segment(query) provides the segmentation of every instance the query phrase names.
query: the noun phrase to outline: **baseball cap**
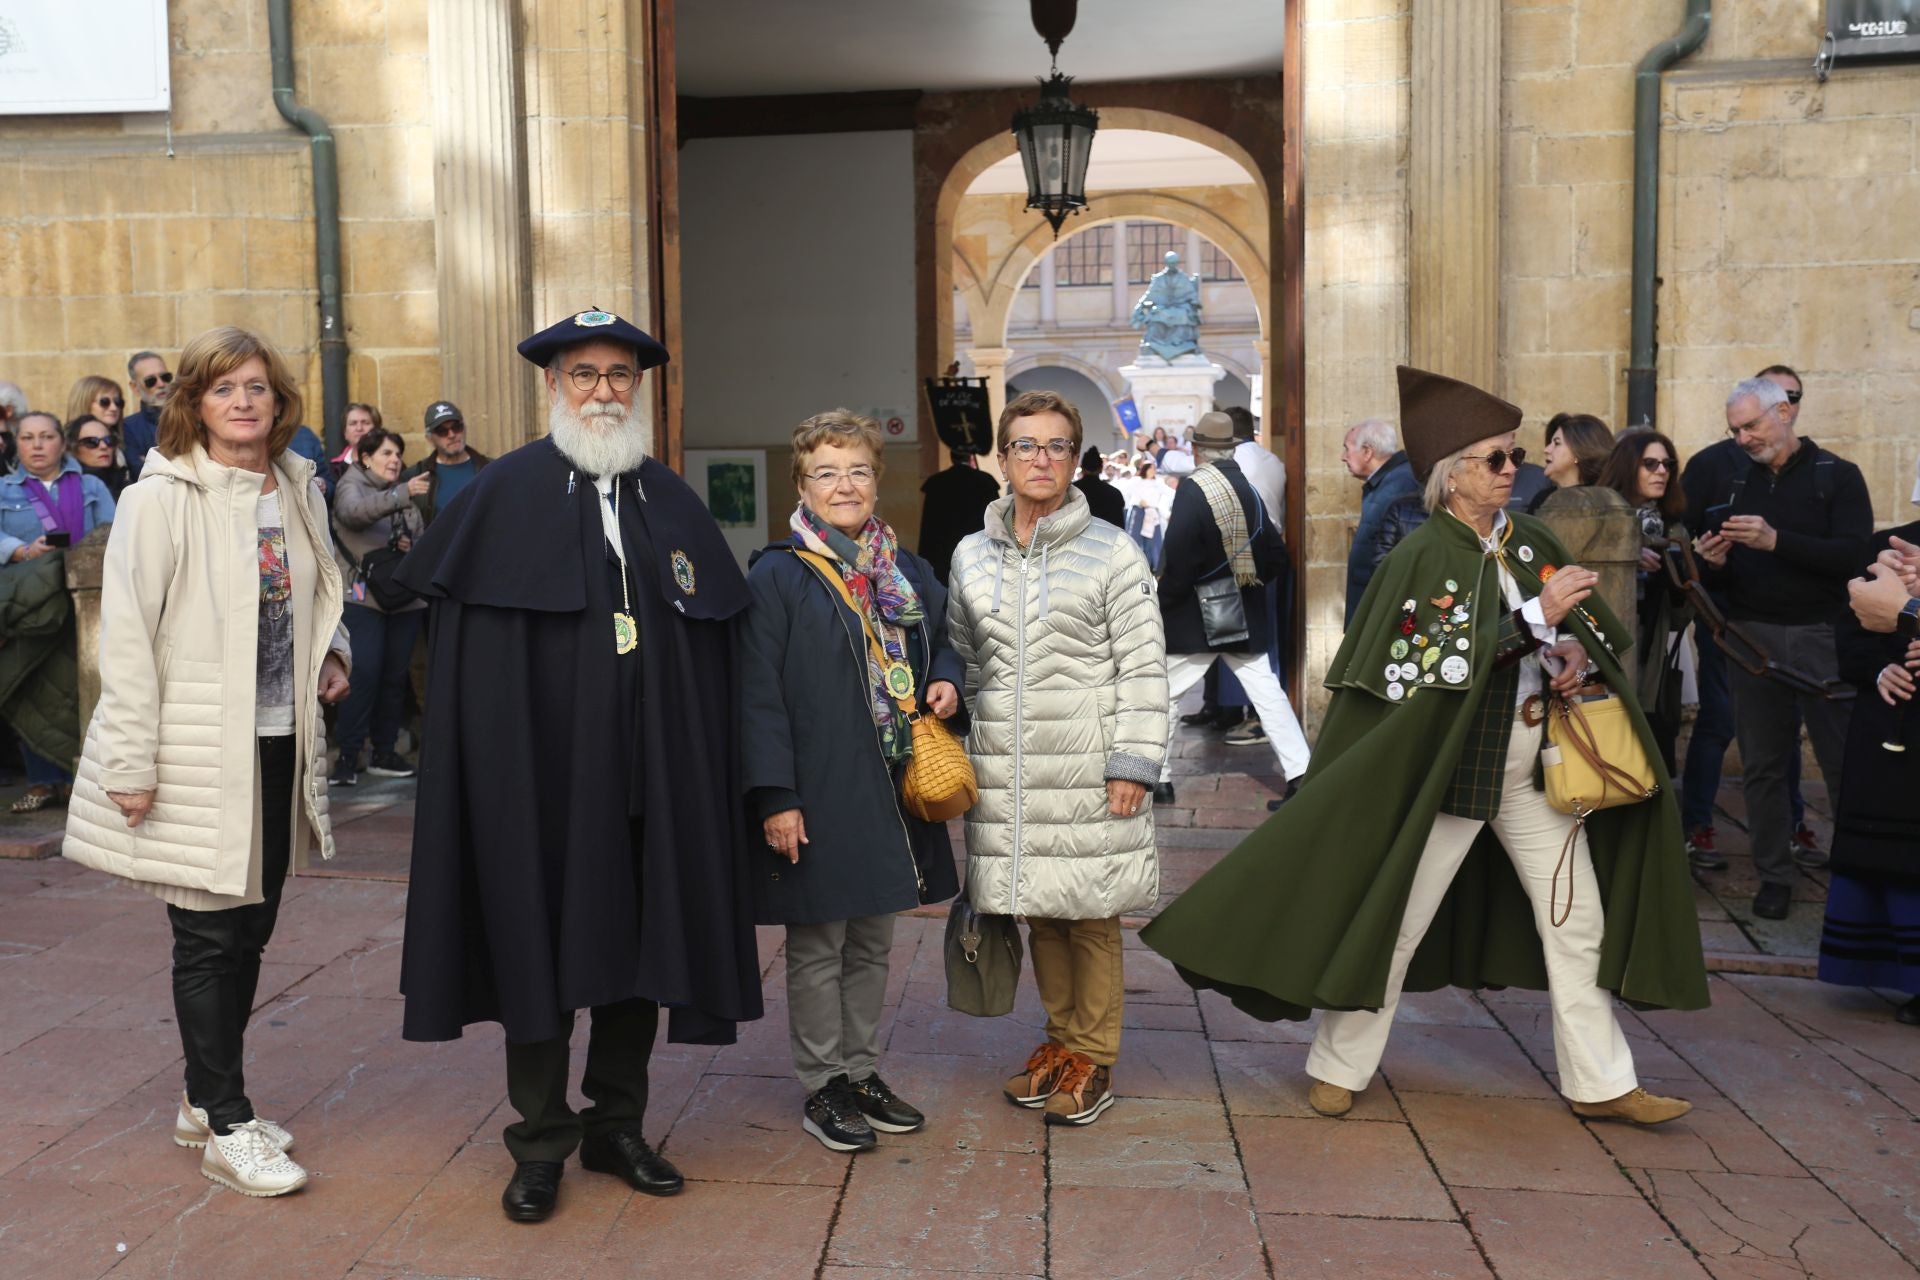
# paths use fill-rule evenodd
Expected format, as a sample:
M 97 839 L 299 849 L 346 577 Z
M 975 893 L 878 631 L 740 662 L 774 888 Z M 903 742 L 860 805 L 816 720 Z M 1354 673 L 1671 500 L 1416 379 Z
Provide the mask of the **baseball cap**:
M 437 426 L 449 422 L 458 422 L 464 425 L 463 416 L 457 406 L 450 401 L 442 400 L 430 404 L 425 411 L 425 430 L 431 434 Z

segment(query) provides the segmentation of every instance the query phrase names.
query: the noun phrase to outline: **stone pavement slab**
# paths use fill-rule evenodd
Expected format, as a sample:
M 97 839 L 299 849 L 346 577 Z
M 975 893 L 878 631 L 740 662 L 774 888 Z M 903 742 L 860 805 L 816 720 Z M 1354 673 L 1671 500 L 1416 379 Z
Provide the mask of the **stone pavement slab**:
M 1311 1113 L 1303 1067 L 1316 1022 L 1261 1024 L 1212 993 L 1197 996 L 1129 930 L 1124 954 L 1128 1001 L 1115 1107 L 1091 1128 L 1051 1129 L 998 1093 L 1040 1037 L 1043 1015 L 1029 976 L 1009 1017 L 977 1020 L 946 1008 L 939 906 L 899 921 L 883 1020 L 883 1073 L 931 1122 L 858 1157 L 828 1152 L 802 1132 L 787 1038 L 780 929 L 758 936 L 768 1015 L 727 1048 L 658 1046 L 646 1131 L 689 1175 L 685 1195 L 658 1201 L 570 1165 L 556 1218 L 534 1226 L 506 1222 L 496 1202 L 512 1164 L 499 1140 L 508 1119 L 499 1029 L 484 1025 L 445 1045 L 403 1042 L 397 987 L 412 787 L 385 781 L 336 798 L 342 853 L 324 872 L 292 882 L 247 1041 L 250 1092 L 263 1112 L 293 1127 L 313 1182 L 285 1201 L 251 1201 L 210 1184 L 169 1136 L 182 1068 L 171 1006 L 165 914 L 150 896 L 60 861 L 0 862 L 0 1152 L 0 1278 L 258 1274 L 310 1277 L 769 1277 L 785 1280 L 1029 1277 L 1400 1280 L 1404 1277 L 1817 1277 L 1841 1280 L 1915 1274 L 1920 1257 L 1920 1032 L 1893 1022 L 1890 996 L 1745 971 L 1715 976 L 1708 1011 L 1620 1013 L 1642 1080 L 1695 1101 L 1694 1113 L 1657 1131 L 1574 1119 L 1558 1098 L 1545 993 L 1440 991 L 1407 996 L 1378 1080 L 1340 1121 Z M 1272 755 L 1183 736 L 1176 765 L 1180 804 L 1163 811 L 1163 904 L 1264 818 Z M 1805 966 L 1823 882 L 1809 874 L 1786 934 L 1753 925 L 1738 796 L 1723 797 L 1721 834 L 1737 865 L 1699 888 L 1694 906 L 1711 945 L 1748 966 Z

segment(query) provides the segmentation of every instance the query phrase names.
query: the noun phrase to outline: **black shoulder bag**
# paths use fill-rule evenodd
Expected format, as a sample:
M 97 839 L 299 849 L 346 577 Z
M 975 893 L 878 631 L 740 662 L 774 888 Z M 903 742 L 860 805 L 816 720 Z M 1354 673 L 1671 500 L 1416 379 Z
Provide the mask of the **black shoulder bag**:
M 400 610 L 419 598 L 413 591 L 400 583 L 396 576 L 400 565 L 406 554 L 396 545 L 401 535 L 397 529 L 391 533 L 387 545 L 369 552 L 357 560 L 335 529 L 336 543 L 353 570 L 356 578 L 364 584 L 368 596 L 383 609 L 390 612 Z

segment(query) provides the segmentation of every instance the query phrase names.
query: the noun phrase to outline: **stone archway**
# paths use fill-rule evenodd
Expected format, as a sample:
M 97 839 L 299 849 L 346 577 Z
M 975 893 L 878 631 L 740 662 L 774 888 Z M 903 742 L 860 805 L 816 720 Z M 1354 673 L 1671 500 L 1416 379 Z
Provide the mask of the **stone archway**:
M 1072 235 L 1115 221 L 1153 219 L 1198 232 L 1228 256 L 1243 275 L 1254 299 L 1263 341 L 1269 333 L 1268 310 L 1262 303 L 1272 292 L 1271 270 L 1259 247 L 1248 238 L 1246 232 L 1207 207 L 1189 199 L 1158 191 L 1103 192 L 1093 201 L 1099 215 L 1076 219 Z M 956 286 L 966 298 L 974 346 L 1005 346 L 1008 315 L 1030 270 L 1056 243 L 1047 224 L 1038 220 L 1006 255 L 989 264 L 977 264 L 955 251 L 956 258 L 969 280 Z

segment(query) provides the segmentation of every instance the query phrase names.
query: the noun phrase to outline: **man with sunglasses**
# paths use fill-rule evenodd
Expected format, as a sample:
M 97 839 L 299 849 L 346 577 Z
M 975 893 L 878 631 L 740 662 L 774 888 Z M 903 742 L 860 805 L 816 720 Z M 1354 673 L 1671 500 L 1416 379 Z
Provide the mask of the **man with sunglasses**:
M 1795 433 L 1789 388 L 1765 376 L 1742 381 L 1726 398 L 1728 434 L 1744 456 L 1706 513 L 1696 549 L 1727 596 L 1726 614 L 1774 661 L 1822 682 L 1839 679 L 1833 622 L 1847 605 L 1847 582 L 1870 557 L 1866 543 L 1873 531 L 1872 501 L 1860 469 Z M 1755 867 L 1762 883 L 1752 905 L 1755 916 L 1783 920 L 1790 909 L 1792 884 L 1798 877 L 1789 785 L 1791 758 L 1799 753 L 1800 721 L 1804 721 L 1831 796 L 1840 793 L 1849 707 L 1737 665 L 1728 671 Z
M 133 353 L 127 364 L 129 380 L 141 402 L 140 411 L 126 416 L 121 425 L 121 437 L 127 468 L 132 479 L 138 480 L 147 451 L 156 443 L 161 412 L 171 390 L 174 376 L 163 357 L 150 349 Z
M 492 461 L 490 457 L 468 447 L 463 417 L 457 406 L 450 401 L 440 400 L 430 405 L 425 412 L 425 430 L 432 447 L 432 454 L 404 473 L 407 482 L 423 476 L 428 480 L 424 493 L 416 492 L 415 504 L 428 524 Z

